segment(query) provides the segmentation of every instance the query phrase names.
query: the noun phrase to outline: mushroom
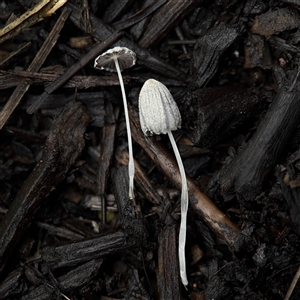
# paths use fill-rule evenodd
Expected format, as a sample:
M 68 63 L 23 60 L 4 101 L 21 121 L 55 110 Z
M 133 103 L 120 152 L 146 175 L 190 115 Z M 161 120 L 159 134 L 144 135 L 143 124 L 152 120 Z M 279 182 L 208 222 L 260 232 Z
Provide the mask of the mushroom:
M 186 272 L 185 253 L 186 232 L 186 228 L 188 204 L 188 195 L 187 182 L 183 164 L 174 138 L 171 130 L 176 130 L 181 127 L 181 116 L 176 103 L 167 87 L 158 81 L 153 79 L 149 79 L 144 84 L 140 92 L 139 99 L 139 114 L 142 131 L 145 135 L 162 134 L 168 134 L 178 164 L 182 182 L 181 203 L 181 221 L 179 235 L 179 251 L 178 249 L 181 280 L 185 287 L 188 283 Z
M 124 85 L 121 73 L 121 71 L 134 65 L 136 61 L 136 54 L 129 49 L 125 47 L 120 47 L 118 46 L 108 50 L 96 58 L 94 64 L 95 68 L 112 72 L 117 72 L 121 88 L 122 95 L 123 99 L 124 110 L 126 123 L 128 142 L 129 156 L 128 168 L 129 176 L 129 198 L 132 199 L 134 198 L 134 164 L 133 155 L 131 134 L 129 118 L 127 103 Z

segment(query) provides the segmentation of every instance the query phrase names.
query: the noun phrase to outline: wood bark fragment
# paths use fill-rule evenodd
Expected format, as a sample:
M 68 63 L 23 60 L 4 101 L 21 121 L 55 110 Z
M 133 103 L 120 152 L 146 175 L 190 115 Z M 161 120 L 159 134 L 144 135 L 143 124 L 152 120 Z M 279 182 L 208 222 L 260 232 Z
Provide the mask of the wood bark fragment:
M 42 65 L 46 59 L 59 38 L 59 34 L 65 23 L 68 17 L 72 10 L 65 8 L 54 26 L 51 31 L 48 37 L 45 41 L 27 70 L 30 72 L 38 72 Z M 25 81 L 27 80 L 22 80 L 14 91 L 10 98 L 0 113 L 0 130 L 1 130 L 12 113 L 17 106 L 28 89 L 30 85 Z
M 194 58 L 193 66 L 195 71 L 195 82 L 191 85 L 198 88 L 206 86 L 209 81 L 213 76 L 216 72 L 218 67 L 220 58 L 226 49 L 235 41 L 239 34 L 238 29 L 235 27 L 228 25 L 223 24 L 225 23 L 220 23 L 215 27 L 209 30 L 207 34 L 197 40 L 196 44 L 195 44 L 193 56 Z
M 26 82 L 31 85 L 43 85 L 45 86 L 52 83 L 60 78 L 60 75 L 56 74 L 41 73 L 24 71 L 10 72 L 0 71 L 0 90 L 9 88 L 17 86 L 20 82 L 20 80 L 24 80 L 26 77 Z M 61 87 L 65 88 L 82 89 L 86 89 L 94 87 L 109 86 L 119 86 L 119 81 L 117 76 L 81 76 L 79 75 L 72 78 Z M 130 81 L 138 79 L 136 77 L 132 77 L 124 76 L 123 78 L 124 84 L 128 84 Z
M 1 282 L 0 287 L 0 297 L 1 299 L 5 299 L 12 296 L 17 295 L 21 293 L 24 285 L 25 285 L 25 283 L 23 279 L 23 272 L 20 268 L 13 271 L 7 275 L 5 279 Z
M 278 93 L 268 110 L 263 120 L 260 124 L 255 134 L 248 143 L 238 154 L 231 163 L 222 170 L 220 176 L 220 183 L 222 190 L 226 192 L 233 188 L 235 192 L 242 196 L 246 200 L 253 200 L 256 195 L 261 191 L 263 182 L 267 175 L 272 169 L 284 149 L 291 134 L 299 122 L 300 113 L 299 98 L 299 92 L 289 92 L 282 88 Z
M 133 200 L 129 199 L 128 194 L 124 191 L 128 190 L 129 181 L 128 176 L 128 170 L 127 166 L 122 166 L 112 171 L 112 181 L 115 195 L 115 199 L 118 207 L 118 211 L 122 225 L 122 227 L 126 233 L 132 240 L 136 240 L 137 242 L 142 243 L 146 242 L 146 240 L 148 233 L 147 233 L 140 207 Z
M 278 8 L 275 10 L 270 10 L 263 14 L 256 16 L 254 20 L 253 25 L 251 29 L 253 33 L 259 34 L 265 36 L 270 36 L 274 34 L 277 34 L 286 30 L 290 30 L 299 27 L 300 23 L 300 16 L 299 12 L 295 9 L 290 7 L 284 8 Z
M 119 231 L 114 233 L 109 233 L 105 235 L 101 235 L 98 237 L 85 239 L 81 241 L 78 241 L 62 245 L 56 246 L 51 246 L 43 248 L 42 255 L 43 260 L 52 268 L 58 268 L 68 266 L 73 266 L 94 259 L 100 258 L 106 255 L 112 254 L 130 247 L 134 245 L 133 241 L 128 241 L 123 231 Z
M 130 28 L 130 33 L 133 39 L 136 41 L 141 37 L 145 30 L 147 26 L 147 24 L 151 18 L 151 14 L 149 15 L 135 24 Z M 140 9 L 142 10 L 146 8 L 153 4 L 153 1 L 151 0 L 146 0 L 141 4 Z M 154 5 L 159 3 L 160 2 L 165 0 L 159 0 L 154 3 Z M 134 20 L 134 15 L 133 18 Z M 130 17 L 129 20 L 130 22 Z
M 181 103 L 182 108 L 185 113 L 183 116 L 185 126 L 189 128 L 193 128 L 189 136 L 195 145 L 202 147 L 211 147 L 219 143 L 231 134 L 238 129 L 239 125 L 246 121 L 251 115 L 251 111 L 259 101 L 259 96 L 254 91 L 254 89 L 245 89 L 240 86 L 220 86 L 222 87 L 205 88 L 199 89 L 186 93 Z
M 89 261 L 68 272 L 68 273 L 57 278 L 57 282 L 62 289 L 64 293 L 68 293 L 79 288 L 79 287 L 83 286 L 87 284 L 97 275 L 102 264 L 102 259 L 93 259 Z M 22 296 L 22 300 L 48 300 L 52 299 L 55 295 L 55 290 L 57 287 L 51 285 L 51 282 L 44 282 L 44 283 L 33 289 L 27 294 Z
M 134 15 L 127 19 L 123 20 L 113 23 L 113 27 L 118 30 L 123 30 L 143 20 L 152 13 L 164 4 L 165 4 L 167 0 L 158 0 L 160 1 L 155 1 L 155 2 L 142 9 L 142 10 L 138 12 Z
M 102 209 L 102 224 L 106 224 L 106 205 L 105 196 L 106 184 L 108 179 L 109 173 L 109 168 L 113 157 L 116 126 L 116 123 L 106 125 L 103 129 L 103 134 L 101 144 L 101 154 L 98 163 L 99 164 L 97 180 L 97 194 L 101 197 Z
M 187 177 L 188 189 L 190 202 L 191 206 L 204 222 L 212 229 L 214 233 L 222 239 L 229 245 L 233 245 L 240 231 L 238 227 L 222 212 L 214 204 L 199 188 L 195 182 L 188 176 Z M 132 133 L 134 139 L 144 150 L 158 167 L 160 169 L 167 175 L 177 188 L 181 189 L 181 178 L 176 161 L 166 150 L 161 143 L 155 141 L 153 138 L 144 136 L 140 128 L 137 115 L 134 111 L 130 110 L 130 114 Z
M 132 0 L 112 0 L 106 10 L 105 10 L 103 15 L 102 18 L 106 23 L 110 23 L 114 21 L 132 2 Z
M 155 14 L 147 26 L 146 30 L 139 42 L 142 47 L 147 48 L 151 47 L 165 37 L 168 32 L 182 20 L 183 20 L 186 15 L 192 10 L 197 1 L 193 0 L 172 0 L 164 4 Z
M 66 239 L 72 240 L 76 240 L 83 239 L 85 236 L 81 234 L 75 232 L 64 227 L 60 226 L 56 226 L 43 222 L 37 222 L 36 224 L 40 227 L 46 230 L 52 235 L 54 235 L 65 238 Z
M 245 43 L 244 49 L 245 57 L 244 68 L 248 69 L 258 67 L 260 67 L 264 69 L 271 69 L 272 65 L 272 61 L 269 47 L 267 42 L 264 37 L 263 37 L 259 35 L 254 34 L 250 35 Z
M 24 183 L 8 210 L 0 224 L 0 272 L 2 271 L 5 264 L 12 253 L 16 248 L 22 237 L 31 223 L 35 213 L 41 205 L 43 201 L 51 191 L 64 177 L 69 168 L 73 165 L 84 146 L 84 133 L 90 118 L 80 104 L 73 102 L 66 107 L 53 123 L 52 129 L 47 139 L 42 157 L 28 178 Z
M 178 300 L 182 299 L 180 286 L 181 287 L 178 263 L 177 246 L 177 236 L 176 229 L 174 225 L 169 226 L 165 225 L 167 226 L 163 228 L 158 237 L 158 259 L 157 278 L 158 292 L 160 299 L 171 299 Z

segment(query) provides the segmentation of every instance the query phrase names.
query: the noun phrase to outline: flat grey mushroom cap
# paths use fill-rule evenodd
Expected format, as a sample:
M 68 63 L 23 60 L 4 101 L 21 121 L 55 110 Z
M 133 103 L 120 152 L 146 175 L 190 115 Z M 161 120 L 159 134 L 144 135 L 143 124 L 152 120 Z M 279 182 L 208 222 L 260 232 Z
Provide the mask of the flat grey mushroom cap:
M 148 79 L 144 84 L 140 92 L 139 99 L 139 113 L 141 128 L 145 135 L 161 134 L 165 134 L 169 131 L 176 130 L 181 127 L 181 117 L 179 109 L 170 92 L 166 86 L 158 81 L 153 79 Z
M 135 65 L 136 61 L 136 54 L 131 50 L 125 47 L 120 47 L 118 46 L 108 50 L 96 58 L 94 64 L 94 68 L 95 68 L 112 72 L 116 72 L 116 69 L 114 59 L 118 59 L 119 66 L 121 71 L 134 65 Z

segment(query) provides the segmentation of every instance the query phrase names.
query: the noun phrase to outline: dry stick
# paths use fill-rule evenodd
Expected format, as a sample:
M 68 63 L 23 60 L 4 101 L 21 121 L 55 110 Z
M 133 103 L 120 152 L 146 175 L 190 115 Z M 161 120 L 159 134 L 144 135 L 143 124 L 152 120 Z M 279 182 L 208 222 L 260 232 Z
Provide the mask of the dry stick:
M 61 76 L 57 74 L 52 74 L 36 72 L 20 71 L 12 71 L 14 72 L 6 71 L 0 71 L 0 90 L 9 88 L 17 86 L 21 80 L 25 77 L 29 82 L 30 80 L 30 85 L 46 85 L 56 80 Z M 78 75 L 72 77 L 69 81 L 64 84 L 63 88 L 75 88 L 78 90 L 82 89 L 86 89 L 94 87 L 109 86 L 119 86 L 120 84 L 117 76 L 90 76 L 86 75 L 84 76 Z M 125 76 L 123 78 L 124 83 L 128 84 L 133 77 Z
M 234 245 L 240 231 L 238 227 L 222 212 L 216 206 L 199 188 L 195 182 L 187 175 L 187 182 L 190 202 L 196 213 L 208 224 L 210 228 L 230 246 Z M 139 144 L 158 167 L 158 168 L 162 170 L 178 188 L 181 188 L 181 176 L 176 162 L 174 159 L 163 146 L 162 144 L 149 137 L 144 136 L 140 128 L 138 118 L 135 112 L 129 109 L 131 122 L 132 136 L 135 141 Z
M 52 30 L 35 57 L 28 69 L 29 72 L 38 72 L 41 67 L 59 38 L 59 34 L 65 23 L 71 11 L 69 8 L 64 8 L 64 9 Z M 8 101 L 0 113 L 0 130 L 1 130 L 15 109 L 30 86 L 24 78 L 19 84 L 16 88 Z
M 112 44 L 120 38 L 124 34 L 121 32 L 116 32 L 110 36 L 104 41 L 98 44 L 87 53 L 82 59 L 72 66 L 62 75 L 56 80 L 46 87 L 44 92 L 38 100 L 34 103 L 27 109 L 27 113 L 31 114 L 37 111 L 43 103 L 49 96 L 53 92 L 60 87 L 73 76 L 77 72 L 84 67 L 98 55 L 108 48 Z
M 23 52 L 27 51 L 31 46 L 31 42 L 28 42 L 23 45 L 19 46 L 21 47 L 17 49 L 18 50 L 12 52 L 9 56 L 2 61 L 0 63 L 0 68 L 2 69 L 4 68 L 12 62 L 17 56 Z
M 105 189 L 109 171 L 109 167 L 111 163 L 113 155 L 116 125 L 117 124 L 110 124 L 105 126 L 104 130 L 104 134 L 102 142 L 102 151 L 98 162 L 99 166 L 97 182 L 97 194 L 100 195 L 102 203 L 102 224 L 106 224 L 106 210 L 105 193 Z
M 294 289 L 300 277 L 300 265 L 294 277 L 292 282 L 284 299 L 285 300 L 289 300 L 291 295 L 292 295 Z

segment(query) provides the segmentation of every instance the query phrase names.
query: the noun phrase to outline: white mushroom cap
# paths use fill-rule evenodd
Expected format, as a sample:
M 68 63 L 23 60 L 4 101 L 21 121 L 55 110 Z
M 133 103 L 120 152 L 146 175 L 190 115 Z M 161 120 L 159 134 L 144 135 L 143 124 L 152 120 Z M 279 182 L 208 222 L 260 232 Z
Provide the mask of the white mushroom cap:
M 94 68 L 95 68 L 112 72 L 116 72 L 116 68 L 114 60 L 117 59 L 119 64 L 120 69 L 121 71 L 134 65 L 135 65 L 136 59 L 136 54 L 131 50 L 125 47 L 120 47 L 118 46 L 108 50 L 96 58 L 94 64 Z
M 169 131 L 175 130 L 181 127 L 181 117 L 179 109 L 170 92 L 166 86 L 158 81 L 153 79 L 148 79 L 144 84 L 140 92 L 139 99 L 139 112 L 141 127 L 145 135 L 161 134 L 165 134 Z

